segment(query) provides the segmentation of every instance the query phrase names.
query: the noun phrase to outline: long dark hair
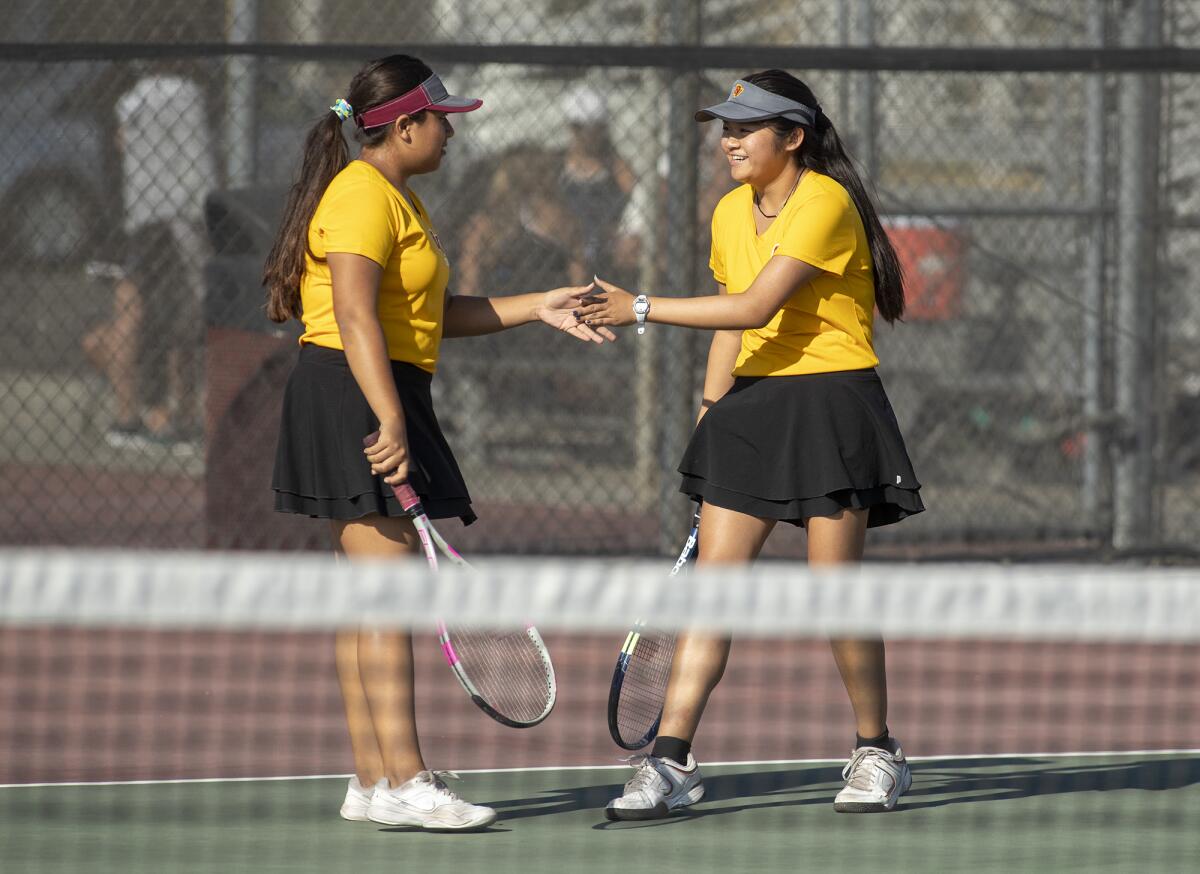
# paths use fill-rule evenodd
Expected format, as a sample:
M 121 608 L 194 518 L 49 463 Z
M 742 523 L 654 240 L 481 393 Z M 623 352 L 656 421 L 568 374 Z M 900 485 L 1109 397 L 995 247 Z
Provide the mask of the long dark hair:
M 783 137 L 799 127 L 805 131 L 804 141 L 798 152 L 798 161 L 801 166 L 832 177 L 847 189 L 861 217 L 869 246 L 874 271 L 876 304 L 882 317 L 891 323 L 903 315 L 905 303 L 903 270 L 891 242 L 883 228 L 868 190 L 830 121 L 822 111 L 817 111 L 814 126 L 802 125 L 784 118 L 772 119 L 771 126 Z M 814 109 L 819 110 L 819 103 L 810 88 L 803 82 L 785 71 L 772 69 L 745 76 L 745 81 Z
M 342 131 L 342 122 L 334 112 L 328 111 L 311 128 L 306 138 L 300 169 L 290 190 L 280 227 L 264 268 L 263 283 L 267 290 L 267 316 L 275 322 L 301 317 L 300 285 L 307 255 L 317 260 L 308 245 L 308 229 L 320 200 L 331 181 L 349 162 L 349 148 Z M 429 67 L 414 57 L 397 54 L 369 62 L 354 76 L 344 97 L 357 114 L 394 99 L 418 86 L 432 74 Z M 370 147 L 380 145 L 389 135 L 391 124 L 365 130 L 355 127 L 355 139 L 363 146 Z M 419 121 L 423 113 L 413 116 Z

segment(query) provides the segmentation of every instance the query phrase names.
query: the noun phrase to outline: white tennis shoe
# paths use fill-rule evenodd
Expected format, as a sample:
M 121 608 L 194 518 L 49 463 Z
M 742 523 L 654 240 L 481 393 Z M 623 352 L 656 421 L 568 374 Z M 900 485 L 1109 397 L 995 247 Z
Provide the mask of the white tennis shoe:
M 834 810 L 840 812 L 880 812 L 893 810 L 900 796 L 911 788 L 912 778 L 910 769 L 900 746 L 896 744 L 893 752 L 873 747 L 861 747 L 854 750 L 842 773 L 847 785 L 835 797 Z
M 705 792 L 697 764 L 690 752 L 687 761 L 683 767 L 668 759 L 651 756 L 635 757 L 631 760 L 637 769 L 634 775 L 625 785 L 623 794 L 608 803 L 605 816 L 611 820 L 643 820 L 667 817 L 672 810 L 690 805 L 702 799 Z
M 363 787 L 356 774 L 349 779 L 345 798 L 340 810 L 341 817 L 350 821 L 368 821 L 367 811 L 374 793 L 374 787 Z
M 498 814 L 489 807 L 471 804 L 461 799 L 446 786 L 443 778 L 457 778 L 456 773 L 423 771 L 399 787 L 392 790 L 385 777 L 377 783 L 367 811 L 367 817 L 372 821 L 383 825 L 412 826 L 434 831 L 452 831 L 484 828 L 496 820 Z

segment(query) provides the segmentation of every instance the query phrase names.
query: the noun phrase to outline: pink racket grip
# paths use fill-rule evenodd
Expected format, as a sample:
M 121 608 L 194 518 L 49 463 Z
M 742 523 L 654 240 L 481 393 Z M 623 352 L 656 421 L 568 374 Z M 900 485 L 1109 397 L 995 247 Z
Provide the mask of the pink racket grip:
M 412 512 L 415 508 L 419 508 L 421 503 L 419 498 L 408 482 L 403 482 L 393 487 L 393 491 L 405 511 Z

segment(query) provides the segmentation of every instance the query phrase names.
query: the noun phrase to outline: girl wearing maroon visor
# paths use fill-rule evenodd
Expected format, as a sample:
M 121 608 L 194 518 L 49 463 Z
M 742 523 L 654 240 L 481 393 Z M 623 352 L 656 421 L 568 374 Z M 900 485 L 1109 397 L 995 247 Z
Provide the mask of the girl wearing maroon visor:
M 480 108 L 480 100 L 452 96 L 424 62 L 395 54 L 366 64 L 307 136 L 299 177 L 291 190 L 279 232 L 265 268 L 269 316 L 279 323 L 295 317 L 304 324 L 298 359 L 287 383 L 273 479 L 276 511 L 329 519 L 337 550 L 351 558 L 409 557 L 420 551 L 416 530 L 390 488 L 406 480 L 416 491 L 429 517 L 474 521 L 469 493 L 433 410 L 430 389 L 442 337 L 480 336 L 538 320 L 585 341 L 602 342 L 613 334 L 579 324 L 572 315 L 590 286 L 495 298 L 448 296 L 450 267 L 427 210 L 409 185 L 412 177 L 437 171 L 454 132 L 448 115 Z M 422 759 L 414 718 L 412 645 L 408 633 L 365 629 L 338 633 L 336 659 L 356 768 L 340 812 L 343 818 L 443 830 L 480 829 L 495 820 L 495 811 L 460 800 Z M 352 161 L 341 128 L 350 120 L 361 154 Z M 363 437 L 377 431 L 379 439 L 364 451 Z

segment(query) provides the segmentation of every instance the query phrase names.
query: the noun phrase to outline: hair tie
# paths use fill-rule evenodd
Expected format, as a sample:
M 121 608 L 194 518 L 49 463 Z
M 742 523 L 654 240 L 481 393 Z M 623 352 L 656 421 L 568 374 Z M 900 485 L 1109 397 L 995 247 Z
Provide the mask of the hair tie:
M 337 98 L 329 108 L 342 122 L 353 115 L 353 110 L 350 104 L 344 98 Z

